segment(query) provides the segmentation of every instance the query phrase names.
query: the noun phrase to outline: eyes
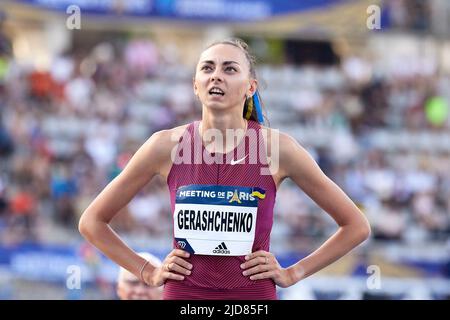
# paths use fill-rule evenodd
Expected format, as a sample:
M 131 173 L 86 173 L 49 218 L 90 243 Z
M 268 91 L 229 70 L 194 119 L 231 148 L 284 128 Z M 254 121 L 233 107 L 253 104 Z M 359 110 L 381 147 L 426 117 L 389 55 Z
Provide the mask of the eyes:
M 226 66 L 224 69 L 225 72 L 230 73 L 237 72 L 237 69 L 234 67 L 230 66 Z M 211 71 L 214 69 L 209 65 L 205 65 L 201 67 L 201 70 L 204 71 Z

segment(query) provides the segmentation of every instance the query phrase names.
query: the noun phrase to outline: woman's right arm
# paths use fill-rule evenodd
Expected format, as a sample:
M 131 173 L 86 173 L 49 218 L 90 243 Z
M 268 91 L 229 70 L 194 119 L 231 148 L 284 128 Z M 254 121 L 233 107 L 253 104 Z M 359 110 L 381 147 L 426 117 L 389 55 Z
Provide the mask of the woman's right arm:
M 111 220 L 123 207 L 127 205 L 130 201 L 156 174 L 160 174 L 162 169 L 166 167 L 170 158 L 171 147 L 177 143 L 171 143 L 170 135 L 170 131 L 161 131 L 152 135 L 139 149 L 134 155 L 121 173 L 105 187 L 84 212 L 81 217 L 79 223 L 79 231 L 86 239 L 112 260 L 139 277 L 140 269 L 145 260 L 124 243 L 109 225 Z

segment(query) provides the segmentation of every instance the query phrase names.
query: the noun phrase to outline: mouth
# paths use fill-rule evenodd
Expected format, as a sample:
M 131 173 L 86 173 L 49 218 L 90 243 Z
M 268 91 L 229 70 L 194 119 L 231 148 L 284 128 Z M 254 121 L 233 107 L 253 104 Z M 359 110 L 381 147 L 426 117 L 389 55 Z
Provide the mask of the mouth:
M 213 96 L 224 96 L 224 94 L 225 94 L 223 90 L 217 87 L 214 87 L 209 90 L 209 94 Z

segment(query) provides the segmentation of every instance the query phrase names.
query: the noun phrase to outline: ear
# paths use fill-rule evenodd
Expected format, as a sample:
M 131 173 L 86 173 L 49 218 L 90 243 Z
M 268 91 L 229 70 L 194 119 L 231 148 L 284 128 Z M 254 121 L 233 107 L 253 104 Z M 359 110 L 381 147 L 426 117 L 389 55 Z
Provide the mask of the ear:
M 255 79 L 250 79 L 249 87 L 246 93 L 247 96 L 250 97 L 254 95 L 258 87 L 258 81 Z
M 195 77 L 194 76 L 192 80 L 193 82 L 193 87 L 194 93 L 198 98 L 198 88 L 197 86 Z

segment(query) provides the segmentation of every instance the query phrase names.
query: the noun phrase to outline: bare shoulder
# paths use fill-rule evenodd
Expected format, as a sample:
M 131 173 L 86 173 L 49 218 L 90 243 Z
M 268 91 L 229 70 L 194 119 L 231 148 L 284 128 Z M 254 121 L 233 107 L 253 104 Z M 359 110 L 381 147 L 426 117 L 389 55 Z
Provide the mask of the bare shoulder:
M 294 163 L 300 163 L 301 153 L 306 152 L 292 136 L 277 129 L 270 128 L 265 126 L 261 126 L 267 150 L 267 155 L 270 161 L 270 169 L 276 185 L 279 186 L 284 179 L 290 176 Z
M 267 144 L 268 150 L 278 150 L 280 158 L 284 158 L 292 154 L 294 150 L 299 148 L 303 149 L 297 141 L 297 140 L 290 135 L 279 130 L 280 129 L 275 129 L 261 125 L 261 128 L 265 135 L 265 140 Z
M 156 132 L 144 143 L 148 145 L 146 154 L 151 155 L 152 159 L 157 166 L 159 174 L 166 179 L 172 165 L 172 161 L 171 157 L 173 149 L 177 147 L 178 142 L 183 135 L 186 129 L 189 124 L 179 126 L 169 129 L 163 130 Z
M 149 138 L 147 142 L 151 142 L 156 145 L 159 151 L 165 154 L 165 151 L 171 151 L 174 146 L 176 146 L 186 129 L 189 124 L 179 126 L 169 129 L 167 129 L 156 132 Z
M 261 126 L 263 128 L 267 135 L 265 139 L 267 144 L 268 156 L 270 159 L 272 175 L 277 185 L 280 185 L 283 180 L 288 177 L 293 178 L 293 176 L 304 175 L 304 173 L 315 169 L 316 165 L 310 154 L 308 152 L 293 136 L 279 130 Z
M 284 177 L 289 177 L 295 181 L 300 185 L 309 181 L 318 180 L 319 178 L 323 178 L 323 173 L 310 153 L 291 135 L 284 133 L 280 133 L 280 137 L 279 141 L 280 149 L 279 153 L 280 157 L 280 171 L 283 173 Z

